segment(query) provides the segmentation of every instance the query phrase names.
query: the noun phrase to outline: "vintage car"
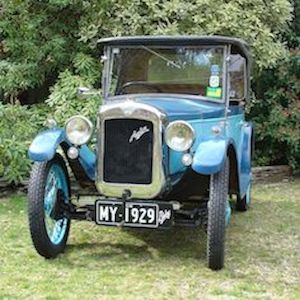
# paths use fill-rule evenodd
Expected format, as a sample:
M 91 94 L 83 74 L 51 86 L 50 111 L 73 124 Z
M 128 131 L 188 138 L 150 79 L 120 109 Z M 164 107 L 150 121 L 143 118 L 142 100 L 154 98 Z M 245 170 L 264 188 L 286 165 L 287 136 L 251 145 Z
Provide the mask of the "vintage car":
M 33 243 L 38 253 L 47 258 L 56 257 L 65 248 L 72 219 L 92 221 L 100 225 L 157 229 L 165 229 L 174 226 L 201 226 L 207 233 L 207 257 L 209 269 L 220 270 L 224 264 L 225 230 L 230 218 L 232 206 L 241 211 L 246 211 L 250 203 L 251 179 L 251 160 L 253 149 L 253 128 L 251 123 L 245 121 L 244 112 L 245 105 L 249 99 L 250 57 L 248 45 L 240 39 L 220 36 L 136 36 L 101 39 L 99 43 L 102 52 L 103 71 L 101 91 L 81 87 L 77 90 L 82 97 L 99 95 L 99 110 L 93 121 L 79 114 L 67 119 L 64 128 L 58 128 L 53 120 L 48 122 L 52 125 L 35 138 L 29 149 L 29 158 L 34 161 L 28 192 L 30 229 Z M 82 188 L 71 195 L 70 172 Z

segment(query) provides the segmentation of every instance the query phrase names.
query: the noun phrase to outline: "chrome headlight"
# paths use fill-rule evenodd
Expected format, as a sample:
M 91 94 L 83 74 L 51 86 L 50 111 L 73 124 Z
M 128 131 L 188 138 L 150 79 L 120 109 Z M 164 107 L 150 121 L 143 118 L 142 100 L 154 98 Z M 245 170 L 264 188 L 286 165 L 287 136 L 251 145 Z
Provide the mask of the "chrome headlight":
M 90 120 L 85 117 L 79 115 L 75 116 L 74 116 L 67 120 L 65 127 L 66 136 L 71 143 L 75 145 L 82 145 L 88 142 L 90 139 L 92 135 L 93 131 L 93 126 Z
M 188 123 L 184 121 L 174 121 L 167 126 L 165 134 L 165 140 L 168 146 L 172 149 L 176 151 L 185 151 L 189 149 L 192 145 L 194 140 L 195 135 L 192 126 Z

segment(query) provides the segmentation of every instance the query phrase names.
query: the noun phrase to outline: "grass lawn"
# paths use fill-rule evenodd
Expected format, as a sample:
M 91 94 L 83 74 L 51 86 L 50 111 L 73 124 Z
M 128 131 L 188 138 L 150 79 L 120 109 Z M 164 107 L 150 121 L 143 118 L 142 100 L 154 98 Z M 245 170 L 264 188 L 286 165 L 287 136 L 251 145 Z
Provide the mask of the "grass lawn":
M 247 213 L 234 213 L 227 231 L 226 267 L 222 271 L 214 272 L 207 269 L 205 253 L 206 243 L 205 233 L 198 229 L 174 229 L 167 231 L 141 231 L 102 227 L 86 222 L 73 222 L 66 252 L 54 260 L 46 260 L 38 256 L 31 243 L 27 222 L 25 196 L 14 195 L 9 199 L 0 199 L 0 299 L 113 299 L 300 299 L 300 180 L 293 182 L 254 187 L 252 208 Z

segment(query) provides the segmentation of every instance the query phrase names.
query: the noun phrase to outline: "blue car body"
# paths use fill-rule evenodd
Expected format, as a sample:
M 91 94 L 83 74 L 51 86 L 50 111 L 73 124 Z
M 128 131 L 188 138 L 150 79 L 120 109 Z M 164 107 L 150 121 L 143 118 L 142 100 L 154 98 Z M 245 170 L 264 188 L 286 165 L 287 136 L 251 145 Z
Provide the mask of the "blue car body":
M 221 171 L 228 156 L 230 162 L 230 182 L 229 191 L 241 198 L 245 197 L 251 185 L 251 160 L 253 149 L 253 127 L 251 122 L 245 121 L 244 110 L 244 105 L 230 101 L 226 92 L 224 101 L 210 101 L 200 98 L 182 94 L 134 94 L 130 96 L 136 104 L 145 105 L 164 115 L 166 125 L 176 121 L 185 121 L 192 127 L 195 133 L 195 139 L 189 151 L 193 158 L 191 165 L 187 166 L 182 161 L 183 152 L 173 150 L 167 146 L 165 142 L 162 143 L 162 165 L 165 179 L 165 183 L 159 194 L 155 193 L 155 197 L 166 198 L 168 194 L 174 196 L 172 192 L 188 181 L 187 174 L 199 174 L 200 185 L 207 186 L 207 179 L 202 179 Z M 98 159 L 101 146 L 99 142 L 95 150 L 90 149 L 88 145 L 82 145 L 78 147 L 79 155 L 75 161 L 68 158 L 67 151 L 72 146 L 66 135 L 64 128 L 52 128 L 41 133 L 35 138 L 29 149 L 29 157 L 34 161 L 48 161 L 53 158 L 57 150 L 61 146 L 76 177 L 82 185 L 96 183 L 98 173 L 102 171 L 97 168 Z M 210 45 L 225 45 L 225 55 L 229 55 L 232 48 L 236 47 L 238 52 L 246 59 L 245 85 L 246 89 L 245 100 L 249 100 L 249 84 L 250 60 L 247 46 L 242 41 L 224 37 L 176 38 L 170 37 L 166 39 L 162 37 L 138 38 L 122 38 L 103 40 L 104 47 L 108 44 L 108 49 L 116 45 L 144 43 L 146 39 L 152 46 L 161 43 L 171 44 L 175 43 L 180 44 L 193 43 L 195 41 Z M 108 67 L 104 67 L 103 92 L 105 100 L 102 108 L 118 101 L 124 106 L 128 97 L 127 95 L 119 95 L 109 98 L 107 88 Z M 228 82 L 228 69 L 225 73 L 224 83 Z M 194 187 L 189 183 L 183 193 Z M 110 50 L 106 50 L 107 56 L 109 56 Z M 165 126 L 162 131 L 164 135 Z
M 247 45 L 244 41 L 233 38 L 217 36 L 168 36 L 138 37 L 121 37 L 104 39 L 99 42 L 104 47 L 102 87 L 102 104 L 97 112 L 95 126 L 87 117 L 76 115 L 67 120 L 64 128 L 53 127 L 40 133 L 33 141 L 28 152 L 30 159 L 35 162 L 29 185 L 29 221 L 34 244 L 39 253 L 48 258 L 55 257 L 64 250 L 71 219 L 93 221 L 99 225 L 166 229 L 172 226 L 202 226 L 207 233 L 207 248 L 208 266 L 215 271 L 224 266 L 225 228 L 229 222 L 233 205 L 239 211 L 247 211 L 251 198 L 251 161 L 253 153 L 253 124 L 245 120 L 245 105 L 249 99 L 250 67 L 250 57 Z M 69 179 L 70 169 L 81 188 L 73 190 Z M 99 91 L 82 88 L 78 92 L 88 95 L 99 95 Z M 76 193 L 75 197 L 70 197 L 70 192 Z M 45 218 L 34 218 L 38 215 Z
M 175 97 L 161 97 L 151 98 L 146 96 L 138 98 L 138 101 L 155 107 L 166 114 L 169 122 L 180 120 L 185 120 L 193 127 L 196 133 L 196 139 L 192 147 L 191 151 L 194 157 L 193 164 L 189 167 L 184 166 L 181 160 L 182 153 L 170 149 L 168 153 L 168 159 L 164 162 L 166 175 L 170 180 L 173 186 L 177 184 L 189 168 L 202 175 L 209 175 L 217 173 L 222 169 L 225 160 L 228 154 L 235 160 L 234 164 L 238 175 L 235 179 L 239 190 L 235 191 L 242 197 L 244 197 L 251 182 L 251 158 L 253 127 L 251 122 L 245 122 L 244 113 L 240 107 L 234 106 L 230 106 L 226 120 L 224 116 L 225 105 Z M 32 143 L 29 149 L 29 156 L 32 161 L 44 161 L 51 160 L 54 156 L 59 146 L 64 143 L 69 148 L 71 144 L 67 139 L 63 128 L 53 128 L 45 131 L 39 134 Z M 96 176 L 96 153 L 86 145 L 80 146 L 79 159 L 79 163 L 89 179 L 93 181 Z M 219 126 L 222 130 L 217 136 L 211 131 L 214 126 Z

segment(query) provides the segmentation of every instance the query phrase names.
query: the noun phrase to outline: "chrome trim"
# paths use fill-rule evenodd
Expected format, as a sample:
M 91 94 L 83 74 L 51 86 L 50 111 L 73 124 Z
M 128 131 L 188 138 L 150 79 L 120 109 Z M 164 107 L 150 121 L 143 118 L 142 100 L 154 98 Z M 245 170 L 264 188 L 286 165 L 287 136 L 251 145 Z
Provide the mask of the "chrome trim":
M 128 98 L 127 100 L 120 102 L 115 102 L 107 104 L 101 106 L 97 117 L 98 147 L 97 163 L 96 186 L 101 195 L 112 197 L 121 198 L 126 190 L 130 190 L 131 194 L 131 198 L 149 199 L 158 196 L 165 186 L 166 182 L 163 166 L 163 147 L 162 132 L 167 120 L 165 115 L 157 109 L 149 105 L 137 102 L 132 98 Z M 105 182 L 103 177 L 104 147 L 104 120 L 125 118 L 129 118 L 152 121 L 153 125 L 153 132 L 154 140 L 153 147 L 152 170 L 152 180 L 151 184 L 137 184 L 111 183 Z

